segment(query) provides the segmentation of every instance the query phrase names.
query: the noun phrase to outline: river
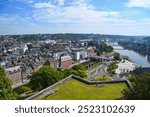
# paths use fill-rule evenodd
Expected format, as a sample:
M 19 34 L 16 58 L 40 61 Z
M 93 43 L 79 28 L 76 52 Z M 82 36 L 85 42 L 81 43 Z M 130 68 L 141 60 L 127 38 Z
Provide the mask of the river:
M 118 45 L 119 46 L 113 46 L 114 50 L 115 51 L 121 54 L 121 55 L 128 56 L 131 60 L 132 61 L 137 64 L 144 66 L 150 66 L 150 56 L 146 55 L 143 55 L 136 52 L 132 50 L 125 49 L 122 47 Z

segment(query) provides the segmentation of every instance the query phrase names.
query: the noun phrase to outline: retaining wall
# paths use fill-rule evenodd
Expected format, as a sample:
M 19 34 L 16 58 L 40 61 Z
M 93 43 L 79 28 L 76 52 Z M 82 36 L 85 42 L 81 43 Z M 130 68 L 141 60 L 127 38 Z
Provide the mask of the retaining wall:
M 124 83 L 126 84 L 128 88 L 132 88 L 132 87 L 131 83 L 127 80 L 119 80 L 105 81 L 89 81 L 85 80 L 82 78 L 78 76 L 72 75 L 71 75 L 67 77 L 51 86 L 48 87 L 44 89 L 32 96 L 26 99 L 27 100 L 31 100 L 44 97 L 44 96 L 49 95 L 53 93 L 55 93 L 56 90 L 55 89 L 60 85 L 71 79 L 74 79 L 79 81 L 88 85 L 98 85 L 113 84 L 120 83 Z
M 70 77 L 67 77 L 64 79 L 46 88 L 40 91 L 34 95 L 32 96 L 27 98 L 26 100 L 31 100 L 35 99 L 46 96 L 47 95 L 50 93 L 52 92 L 50 91 L 52 91 L 57 87 L 67 81 L 71 79 L 72 77 L 73 76 L 68 76 Z

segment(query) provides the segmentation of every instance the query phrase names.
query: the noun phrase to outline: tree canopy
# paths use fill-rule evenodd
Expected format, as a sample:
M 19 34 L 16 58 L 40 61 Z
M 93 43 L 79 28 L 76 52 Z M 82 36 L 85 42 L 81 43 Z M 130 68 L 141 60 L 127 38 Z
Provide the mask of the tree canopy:
M 114 59 L 117 60 L 121 60 L 121 57 L 119 53 L 115 53 L 114 55 Z
M 32 89 L 35 90 L 40 90 L 45 88 L 55 83 L 63 78 L 64 78 L 64 74 L 60 71 L 58 71 L 49 66 L 44 66 L 39 69 L 39 70 L 32 73 L 30 83 Z
M 43 89 L 51 85 L 52 85 L 66 77 L 72 74 L 85 78 L 87 77 L 86 73 L 86 69 L 84 65 L 81 64 L 79 65 L 74 66 L 72 69 L 69 69 L 64 71 L 60 71 L 56 70 L 53 68 L 49 66 L 44 66 L 39 69 L 39 70 L 32 73 L 30 81 L 30 85 L 32 89 L 33 91 L 34 89 L 34 91 Z
M 72 69 L 66 71 L 70 73 L 66 73 L 69 75 L 73 74 L 79 76 L 83 78 L 86 78 L 87 77 L 86 73 L 86 69 L 84 65 L 82 64 L 78 64 L 80 65 L 73 66 Z
M 149 100 L 150 98 L 150 73 L 142 73 L 144 74 L 136 75 L 133 76 L 129 79 L 132 83 L 133 88 L 131 89 L 127 89 L 123 91 L 123 99 L 134 100 Z
M 0 100 L 9 100 L 16 99 L 16 98 L 11 86 L 12 85 L 11 82 L 7 77 L 5 71 L 1 66 L 0 69 Z
M 112 47 L 108 45 L 104 42 L 101 42 L 98 49 L 97 50 L 97 55 L 104 54 L 102 53 L 106 52 L 104 53 L 111 52 L 113 51 L 113 47 Z

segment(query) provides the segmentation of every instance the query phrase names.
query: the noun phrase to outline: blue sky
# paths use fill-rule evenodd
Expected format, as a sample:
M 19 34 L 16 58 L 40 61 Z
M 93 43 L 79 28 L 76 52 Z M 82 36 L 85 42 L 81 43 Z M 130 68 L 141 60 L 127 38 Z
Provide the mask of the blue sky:
M 32 33 L 30 34 L 37 33 L 91 33 L 110 34 L 133 35 L 150 35 L 150 0 L 0 0 L 0 34 L 25 34 Z

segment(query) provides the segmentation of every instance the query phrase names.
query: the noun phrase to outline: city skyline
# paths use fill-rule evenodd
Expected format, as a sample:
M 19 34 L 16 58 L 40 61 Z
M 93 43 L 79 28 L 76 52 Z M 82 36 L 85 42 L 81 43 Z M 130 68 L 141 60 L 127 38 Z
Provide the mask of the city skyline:
M 45 33 L 95 33 L 108 34 L 131 35 L 150 35 L 150 14 L 149 16 L 150 8 L 150 0 L 41 0 L 1 0 L 0 5 L 0 34 L 22 34 Z

